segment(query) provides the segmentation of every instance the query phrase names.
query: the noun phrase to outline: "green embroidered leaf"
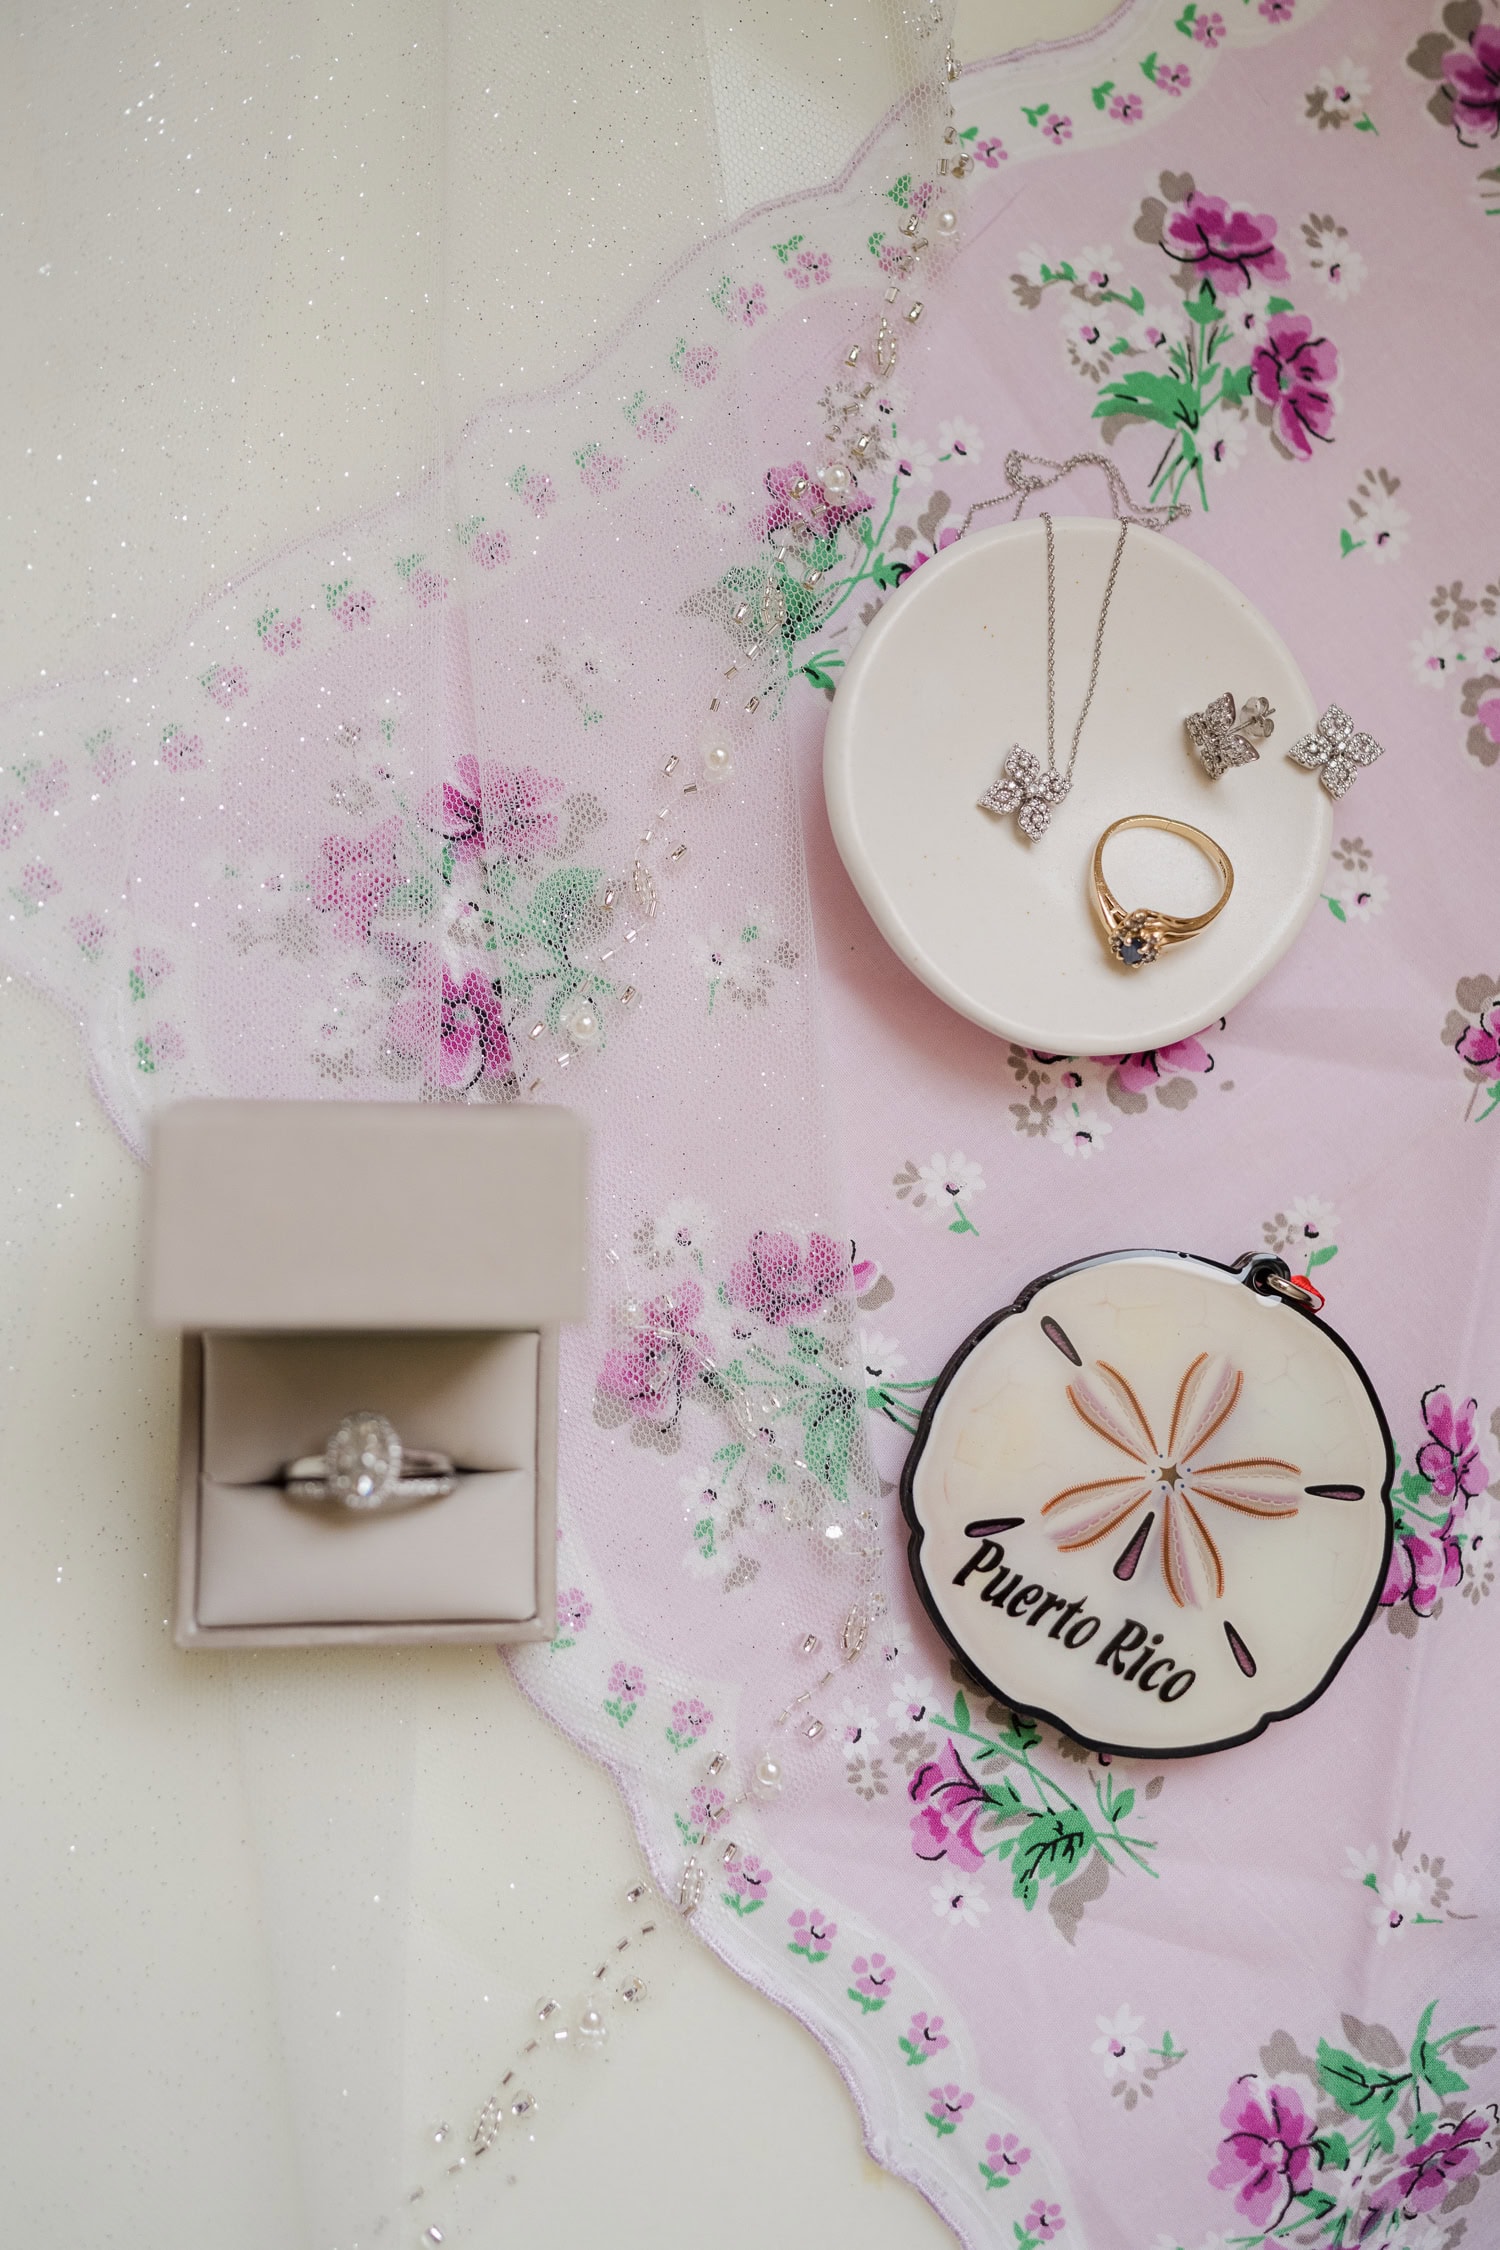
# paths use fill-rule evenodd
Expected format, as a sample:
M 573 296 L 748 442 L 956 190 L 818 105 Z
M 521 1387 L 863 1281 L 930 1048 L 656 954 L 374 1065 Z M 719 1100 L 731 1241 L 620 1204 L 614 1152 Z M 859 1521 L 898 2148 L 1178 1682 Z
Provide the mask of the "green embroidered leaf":
M 1093 104 L 1097 109 L 1102 111 L 1105 107 L 1108 96 L 1114 91 L 1115 81 L 1107 80 L 1091 89 L 1091 97 Z
M 1363 115 L 1356 121 L 1354 129 L 1358 132 L 1365 132 L 1376 133 L 1377 129 L 1368 115 Z
M 1204 281 L 1196 295 L 1185 302 L 1184 309 L 1197 326 L 1206 326 L 1219 316 L 1216 296 L 1210 282 Z
M 1267 304 L 1267 315 L 1274 315 L 1293 311 L 1294 307 L 1290 299 L 1279 297 L 1272 297 Z
M 793 1327 L 788 1329 L 788 1342 L 793 1355 L 797 1360 L 810 1363 L 816 1361 L 822 1352 L 823 1340 L 815 1331 L 800 1327 Z
M 1042 1880 L 1060 1884 L 1093 1848 L 1096 1839 L 1091 1824 L 1077 1807 L 1061 1811 L 1049 1812 L 1032 1821 L 1017 1840 L 1012 1867 L 1012 1892 L 1029 1910 L 1034 1906 Z
M 1157 64 L 1158 58 L 1157 51 L 1153 50 L 1141 61 L 1139 67 L 1150 84 L 1155 85 L 1157 81 Z
M 1342 903 L 1336 898 L 1329 896 L 1327 902 L 1331 914 L 1341 923 L 1347 923 L 1347 913 Z
M 1435 2131 L 1441 2120 L 1439 2112 L 1419 2112 L 1412 2119 L 1408 2127 L 1408 2137 L 1411 2142 L 1419 2146 L 1425 2143 Z
M 960 1690 L 955 1693 L 954 1702 L 955 1723 L 960 1731 L 968 1732 L 970 1727 L 970 1709 L 964 1693 Z
M 1135 1801 L 1135 1792 L 1133 1788 L 1125 1788 L 1113 1801 L 1110 1806 L 1110 1816 L 1117 1823 L 1126 1818 L 1132 1809 Z
M 1249 397 L 1252 385 L 1253 369 L 1249 362 L 1239 368 L 1225 370 L 1221 379 L 1220 397 L 1227 404 L 1241 403 Z
M 1326 1244 L 1321 1246 L 1307 1258 L 1306 1263 L 1309 1270 L 1326 1263 L 1337 1255 L 1337 1244 Z
M 1339 534 L 1341 558 L 1346 558 L 1354 552 L 1364 547 L 1365 541 L 1356 541 L 1347 527 L 1342 527 Z
M 1309 2218 L 1321 2219 L 1336 2208 L 1336 2199 L 1319 2189 L 1305 2190 L 1297 2199 L 1304 2207 Z
M 1183 12 L 1175 21 L 1175 28 L 1186 37 L 1194 36 L 1192 29 L 1197 13 L 1195 0 L 1190 0 Z
M 1025 1816 L 1028 1809 L 1014 1785 L 1009 1780 L 996 1784 L 990 1784 L 985 1791 L 985 1802 L 991 1809 L 984 1819 L 982 1825 L 986 1831 L 994 1830 L 1007 1821 Z
M 1336 2130 L 1317 2137 L 1321 2164 L 1326 2167 L 1339 2170 L 1347 2169 L 1350 2155 L 1349 2145 L 1345 2137 Z

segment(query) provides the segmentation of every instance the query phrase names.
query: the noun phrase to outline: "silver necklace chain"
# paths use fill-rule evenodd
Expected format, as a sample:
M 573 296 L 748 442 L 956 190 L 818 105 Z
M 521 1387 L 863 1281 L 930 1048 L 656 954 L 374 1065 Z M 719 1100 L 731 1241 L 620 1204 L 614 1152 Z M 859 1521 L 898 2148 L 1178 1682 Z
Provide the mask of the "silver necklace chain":
M 1055 753 L 1055 679 L 1056 623 L 1055 547 L 1053 517 L 1044 511 L 1041 517 L 1045 530 L 1047 585 L 1047 771 L 1059 779 L 1063 794 L 1070 786 L 1079 751 L 1080 740 L 1096 688 L 1109 610 L 1130 526 L 1130 518 L 1122 520 L 1102 600 L 1096 630 L 1089 681 L 1074 730 L 1066 771 L 1058 777 Z

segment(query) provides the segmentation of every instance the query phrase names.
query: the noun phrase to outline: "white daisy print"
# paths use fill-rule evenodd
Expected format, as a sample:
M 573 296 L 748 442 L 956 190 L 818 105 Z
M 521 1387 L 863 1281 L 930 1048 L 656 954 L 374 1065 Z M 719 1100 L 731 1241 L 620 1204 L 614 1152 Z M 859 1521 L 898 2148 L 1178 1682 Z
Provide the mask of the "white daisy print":
M 1344 909 L 1343 918 L 1350 922 L 1364 922 L 1381 913 L 1389 900 L 1389 885 L 1384 873 L 1374 872 L 1353 880 L 1337 894 L 1338 902 Z
M 1205 468 L 1212 476 L 1223 476 L 1239 466 L 1248 448 L 1250 428 L 1248 416 L 1231 408 L 1220 407 L 1206 419 L 1201 435 L 1201 444 Z
M 910 1157 L 892 1180 L 898 1200 L 907 1201 L 924 1219 L 945 1225 L 953 1234 L 979 1233 L 964 1206 L 984 1191 L 985 1182 L 981 1166 L 956 1150 L 950 1155 L 935 1153 L 928 1165 L 918 1166 Z
M 887 1714 L 889 1718 L 911 1724 L 919 1721 L 931 1706 L 934 1699 L 933 1685 L 929 1680 L 912 1674 L 907 1674 L 889 1683 L 890 1697 Z
M 1072 1105 L 1071 1112 L 1060 1119 L 1049 1137 L 1066 1157 L 1088 1158 L 1095 1154 L 1103 1140 L 1113 1130 L 1111 1121 L 1092 1109 Z
M 934 1914 L 952 1931 L 962 1927 L 977 1928 L 982 1919 L 989 1911 L 990 1901 L 977 1889 L 956 1890 L 942 1884 L 931 1886 L 930 1897 Z
M 923 440 L 897 440 L 895 466 L 898 477 L 915 491 L 925 491 L 933 484 L 938 464 L 937 457 L 930 446 Z
M 950 459 L 966 460 L 973 465 L 983 457 L 985 442 L 976 425 L 962 418 L 952 418 L 939 424 L 937 441 L 940 461 L 947 463 Z
M 1461 655 L 1454 634 L 1447 628 L 1434 624 L 1426 627 L 1410 644 L 1413 670 L 1419 682 L 1440 690 L 1455 669 Z
M 1092 2042 L 1091 2052 L 1101 2057 L 1105 2078 L 1111 2085 L 1117 2080 L 1130 2081 L 1139 2076 L 1147 2043 L 1139 2036 L 1144 2019 L 1122 2004 L 1113 2017 L 1099 2016 L 1096 2021 L 1100 2036 Z

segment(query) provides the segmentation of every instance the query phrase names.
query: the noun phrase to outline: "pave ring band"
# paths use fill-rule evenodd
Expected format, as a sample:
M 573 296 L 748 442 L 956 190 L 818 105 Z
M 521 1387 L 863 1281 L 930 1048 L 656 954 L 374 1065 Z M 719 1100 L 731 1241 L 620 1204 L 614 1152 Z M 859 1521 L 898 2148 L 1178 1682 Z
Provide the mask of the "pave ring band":
M 1096 907 L 1104 927 L 1106 947 L 1118 965 L 1133 968 L 1153 962 L 1163 950 L 1198 934 L 1216 918 L 1230 899 L 1234 884 L 1234 872 L 1226 852 L 1211 838 L 1193 826 L 1165 816 L 1139 814 L 1116 820 L 1100 837 L 1094 850 L 1091 875 Z M 1178 835 L 1199 850 L 1215 868 L 1224 887 L 1217 901 L 1206 911 L 1195 916 L 1181 917 L 1150 908 L 1125 909 L 1112 892 L 1102 870 L 1105 847 L 1115 835 L 1130 829 L 1148 829 Z
M 280 1478 L 288 1498 L 299 1503 L 339 1507 L 359 1514 L 394 1509 L 447 1497 L 456 1489 L 452 1461 L 444 1454 L 405 1448 L 390 1421 L 367 1409 L 346 1415 L 329 1438 L 322 1455 L 302 1457 L 286 1465 Z

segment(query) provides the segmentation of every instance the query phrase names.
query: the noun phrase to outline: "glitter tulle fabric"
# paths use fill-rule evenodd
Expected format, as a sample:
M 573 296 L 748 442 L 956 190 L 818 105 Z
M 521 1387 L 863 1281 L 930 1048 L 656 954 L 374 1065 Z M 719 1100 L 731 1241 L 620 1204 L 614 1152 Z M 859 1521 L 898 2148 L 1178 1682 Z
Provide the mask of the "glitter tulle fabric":
M 697 1927 L 724 1958 L 811 2024 L 851 2081 L 873 2153 L 918 2184 L 967 2243 L 1196 2244 L 1208 2229 L 1337 2244 L 1335 2224 L 1453 2228 L 1499 2151 L 1485 2055 L 1451 2034 L 1496 2012 L 1475 1940 L 1495 1839 L 1459 1742 L 1484 1667 L 1494 1525 L 1491 1184 L 1500 986 L 1478 922 L 1500 747 L 1493 560 L 1469 515 L 1462 462 L 1484 421 L 1485 340 L 1474 297 L 1491 206 L 1488 20 L 1278 0 L 1215 10 L 1136 1 L 1092 40 L 966 74 L 949 127 L 942 27 L 895 10 L 858 119 L 809 99 L 777 178 L 757 172 L 756 69 L 714 14 L 672 97 L 714 158 L 655 226 L 652 270 L 618 256 L 610 317 L 528 388 L 515 348 L 485 395 L 486 308 L 471 264 L 449 298 L 426 465 L 386 506 L 258 565 L 144 657 L 6 712 L 4 954 L 84 1018 L 100 1093 L 135 1147 L 154 1105 L 192 1093 L 574 1103 L 594 1128 L 594 1318 L 565 1345 L 558 1633 L 514 1664 L 527 1693 L 615 1772 L 664 1888 L 692 1853 L 708 1871 Z M 823 702 L 866 621 L 999 485 L 1008 446 L 1059 456 L 1105 440 L 1138 490 L 1193 503 L 1180 537 L 1221 565 L 1288 635 L 1321 699 L 1344 701 L 1391 752 L 1341 804 L 1324 902 L 1295 953 L 1234 1018 L 1164 1052 L 1083 1063 L 1006 1049 L 948 1015 L 879 948 L 831 852 L 818 789 Z M 1268 1243 L 1319 1276 L 1387 1405 L 1406 1475 L 1394 1574 L 1373 1633 L 1317 1710 L 1222 1762 L 1110 1769 L 955 1680 L 906 1583 L 894 1477 L 925 1392 L 958 1338 L 1036 1272 L 1129 1238 L 1229 1256 Z M 367 2222 L 365 2155 L 307 2026 L 291 2039 L 317 2221 L 333 2240 Z M 867 1650 L 777 1743 L 781 1788 L 735 1805 L 776 1722 L 856 1600 L 875 1604 Z M 295 1835 L 270 1809 L 279 1712 L 263 1693 L 252 1722 L 272 1859 Z M 286 1974 L 310 1943 L 286 1885 L 279 1925 Z M 1408 369 L 1436 333 L 1447 372 L 1419 397 Z M 898 359 L 869 346 L 897 281 Z M 849 487 L 819 472 L 871 432 Z M 464 1223 L 428 1181 L 435 1243 Z M 548 321 L 532 304 L 516 316 L 539 357 Z M 486 72 L 454 69 L 460 120 Z

